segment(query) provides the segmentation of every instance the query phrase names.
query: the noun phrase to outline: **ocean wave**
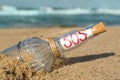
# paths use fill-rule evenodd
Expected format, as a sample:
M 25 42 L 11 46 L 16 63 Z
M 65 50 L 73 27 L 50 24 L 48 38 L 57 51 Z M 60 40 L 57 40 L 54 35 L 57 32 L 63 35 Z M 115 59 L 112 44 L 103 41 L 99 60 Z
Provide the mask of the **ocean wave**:
M 116 15 L 120 15 L 120 9 L 109 9 L 105 8 L 107 9 L 99 8 L 90 8 L 92 9 L 84 8 L 59 8 L 45 7 L 41 7 L 27 8 L 19 8 L 11 6 L 0 6 L 0 15 L 3 15 L 1 16 L 6 15 L 10 15 L 25 16 L 32 16 L 44 14 L 45 16 L 45 14 L 50 15 L 74 15 L 89 14 L 105 14 Z

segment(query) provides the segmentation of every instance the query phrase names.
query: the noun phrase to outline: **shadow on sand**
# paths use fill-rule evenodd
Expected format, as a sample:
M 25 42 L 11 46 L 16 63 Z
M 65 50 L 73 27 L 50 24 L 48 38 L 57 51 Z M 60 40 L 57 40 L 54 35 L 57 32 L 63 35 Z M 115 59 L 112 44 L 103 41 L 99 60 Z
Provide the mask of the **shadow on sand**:
M 72 57 L 68 58 L 66 62 L 65 63 L 66 65 L 75 64 L 73 63 L 83 62 L 90 61 L 98 59 L 107 57 L 112 56 L 116 55 L 115 54 L 114 52 L 109 52 L 111 53 L 104 53 L 91 55 L 81 56 L 76 57 Z

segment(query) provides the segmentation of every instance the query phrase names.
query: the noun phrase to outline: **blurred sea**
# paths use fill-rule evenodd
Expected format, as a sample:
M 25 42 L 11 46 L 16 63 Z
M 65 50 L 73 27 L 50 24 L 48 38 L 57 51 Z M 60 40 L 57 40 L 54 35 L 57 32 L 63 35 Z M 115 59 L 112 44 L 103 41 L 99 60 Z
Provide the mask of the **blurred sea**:
M 120 9 L 101 8 L 78 8 L 80 7 L 72 8 L 67 8 L 45 7 L 41 7 L 25 8 L 21 8 L 9 6 L 0 6 L 0 28 L 4 28 L 19 27 L 36 27 L 34 26 L 40 27 L 44 27 L 59 26 L 63 27 L 76 26 L 85 26 L 91 24 L 95 24 L 99 22 L 103 22 L 106 25 L 120 25 Z

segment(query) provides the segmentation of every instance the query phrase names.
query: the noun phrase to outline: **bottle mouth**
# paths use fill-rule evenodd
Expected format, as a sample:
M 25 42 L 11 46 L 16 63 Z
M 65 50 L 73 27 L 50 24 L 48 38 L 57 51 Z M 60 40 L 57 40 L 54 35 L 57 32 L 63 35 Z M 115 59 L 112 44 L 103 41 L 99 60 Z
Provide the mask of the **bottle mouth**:
M 100 33 L 106 32 L 106 29 L 103 23 L 101 22 L 97 24 L 91 28 L 90 28 L 92 32 L 93 35 L 102 34 Z

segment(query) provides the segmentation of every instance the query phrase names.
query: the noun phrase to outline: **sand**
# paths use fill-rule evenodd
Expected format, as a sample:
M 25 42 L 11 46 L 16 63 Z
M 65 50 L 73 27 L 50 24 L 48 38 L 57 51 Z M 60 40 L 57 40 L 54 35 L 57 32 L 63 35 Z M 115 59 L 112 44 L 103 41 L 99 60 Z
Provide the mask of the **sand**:
M 107 27 L 107 32 L 104 33 L 95 38 L 90 40 L 83 45 L 75 49 L 64 53 L 65 57 L 67 58 L 64 64 L 64 65 L 59 68 L 55 69 L 51 72 L 37 71 L 32 70 L 30 67 L 29 68 L 25 62 L 23 62 L 17 61 L 16 58 L 2 55 L 0 55 L 0 80 L 120 80 L 120 27 L 118 26 L 114 27 Z M 25 38 L 36 36 L 45 38 L 49 36 L 55 36 L 60 34 L 63 32 L 70 30 L 72 28 L 64 28 L 56 27 L 58 28 L 53 27 L 55 28 L 22 28 L 16 29 L 18 28 L 10 29 L 0 29 L 0 50 L 2 50 L 8 47 L 17 43 L 22 40 L 27 39 Z

